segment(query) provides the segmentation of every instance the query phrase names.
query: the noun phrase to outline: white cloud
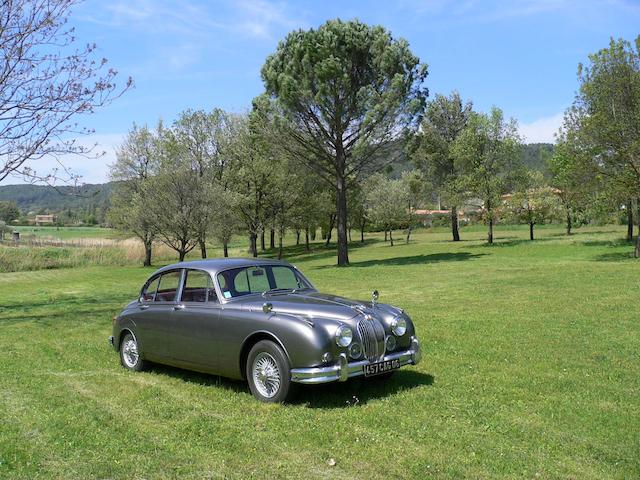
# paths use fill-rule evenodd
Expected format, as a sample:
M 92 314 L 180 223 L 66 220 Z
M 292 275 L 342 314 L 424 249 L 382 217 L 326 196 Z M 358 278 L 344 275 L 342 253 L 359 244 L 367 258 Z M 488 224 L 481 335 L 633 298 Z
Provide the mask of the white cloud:
M 541 118 L 529 123 L 521 123 L 519 127 L 520 133 L 525 139 L 525 143 L 555 143 L 555 135 L 562 124 L 563 120 L 563 113 L 559 113 L 552 116 Z

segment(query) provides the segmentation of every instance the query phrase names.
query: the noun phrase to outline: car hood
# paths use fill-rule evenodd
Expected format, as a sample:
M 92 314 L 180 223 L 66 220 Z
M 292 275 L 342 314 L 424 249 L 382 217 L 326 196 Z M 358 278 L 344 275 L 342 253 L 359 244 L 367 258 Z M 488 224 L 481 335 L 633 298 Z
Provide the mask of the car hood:
M 289 294 L 272 294 L 258 300 L 244 302 L 243 308 L 253 309 L 262 309 L 263 304 L 267 302 L 273 304 L 273 312 L 277 314 L 288 314 L 303 317 L 311 320 L 318 318 L 337 320 L 347 322 L 364 313 L 379 317 L 398 314 L 400 310 L 385 304 L 377 304 L 372 308 L 371 303 L 353 300 L 343 297 L 315 292 L 308 293 L 301 292 Z

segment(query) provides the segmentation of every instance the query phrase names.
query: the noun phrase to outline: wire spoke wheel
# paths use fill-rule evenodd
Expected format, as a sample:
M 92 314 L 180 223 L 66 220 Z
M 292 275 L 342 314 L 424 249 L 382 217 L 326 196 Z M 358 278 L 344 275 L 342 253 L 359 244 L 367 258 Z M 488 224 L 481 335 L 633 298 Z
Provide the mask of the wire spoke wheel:
M 260 352 L 254 359 L 252 367 L 252 375 L 255 387 L 261 395 L 267 398 L 272 398 L 278 393 L 281 383 L 281 373 L 275 358 L 267 352 Z
M 125 363 L 129 368 L 134 368 L 138 362 L 139 358 L 138 348 L 136 341 L 132 338 L 128 338 L 123 344 L 122 348 L 123 354 L 122 356 Z

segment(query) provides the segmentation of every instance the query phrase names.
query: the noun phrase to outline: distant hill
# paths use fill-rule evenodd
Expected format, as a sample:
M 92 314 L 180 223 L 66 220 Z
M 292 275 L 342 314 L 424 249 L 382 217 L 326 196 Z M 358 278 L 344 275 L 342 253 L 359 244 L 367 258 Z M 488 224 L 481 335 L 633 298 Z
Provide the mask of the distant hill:
M 0 186 L 0 201 L 4 200 L 15 201 L 19 209 L 26 213 L 31 211 L 36 212 L 43 210 L 53 213 L 69 210 L 101 210 L 108 202 L 108 198 L 113 186 L 112 182 L 103 184 L 89 184 L 78 187 L 63 186 L 57 187 L 25 184 Z
M 523 162 L 529 169 L 541 171 L 546 177 L 550 174 L 547 167 L 546 160 L 548 158 L 554 153 L 554 145 L 547 143 L 535 143 L 523 145 Z
M 523 145 L 523 162 L 529 169 L 541 171 L 546 176 L 550 175 L 546 164 L 546 159 L 554 154 L 554 145 L 549 143 L 533 143 Z M 386 168 L 386 172 L 393 178 L 399 178 L 404 171 L 415 168 L 409 157 L 403 151 L 395 162 L 391 164 Z

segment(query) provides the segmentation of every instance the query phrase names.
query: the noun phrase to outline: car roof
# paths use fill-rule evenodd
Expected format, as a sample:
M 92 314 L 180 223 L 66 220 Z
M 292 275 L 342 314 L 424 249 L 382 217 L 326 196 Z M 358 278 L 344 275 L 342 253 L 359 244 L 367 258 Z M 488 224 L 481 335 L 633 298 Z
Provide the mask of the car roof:
M 214 275 L 223 270 L 245 267 L 264 265 L 280 265 L 289 266 L 291 265 L 283 260 L 255 258 L 217 258 L 215 259 L 207 259 L 175 263 L 161 268 L 154 273 L 155 275 L 164 271 L 183 268 L 189 268 L 205 270 Z

